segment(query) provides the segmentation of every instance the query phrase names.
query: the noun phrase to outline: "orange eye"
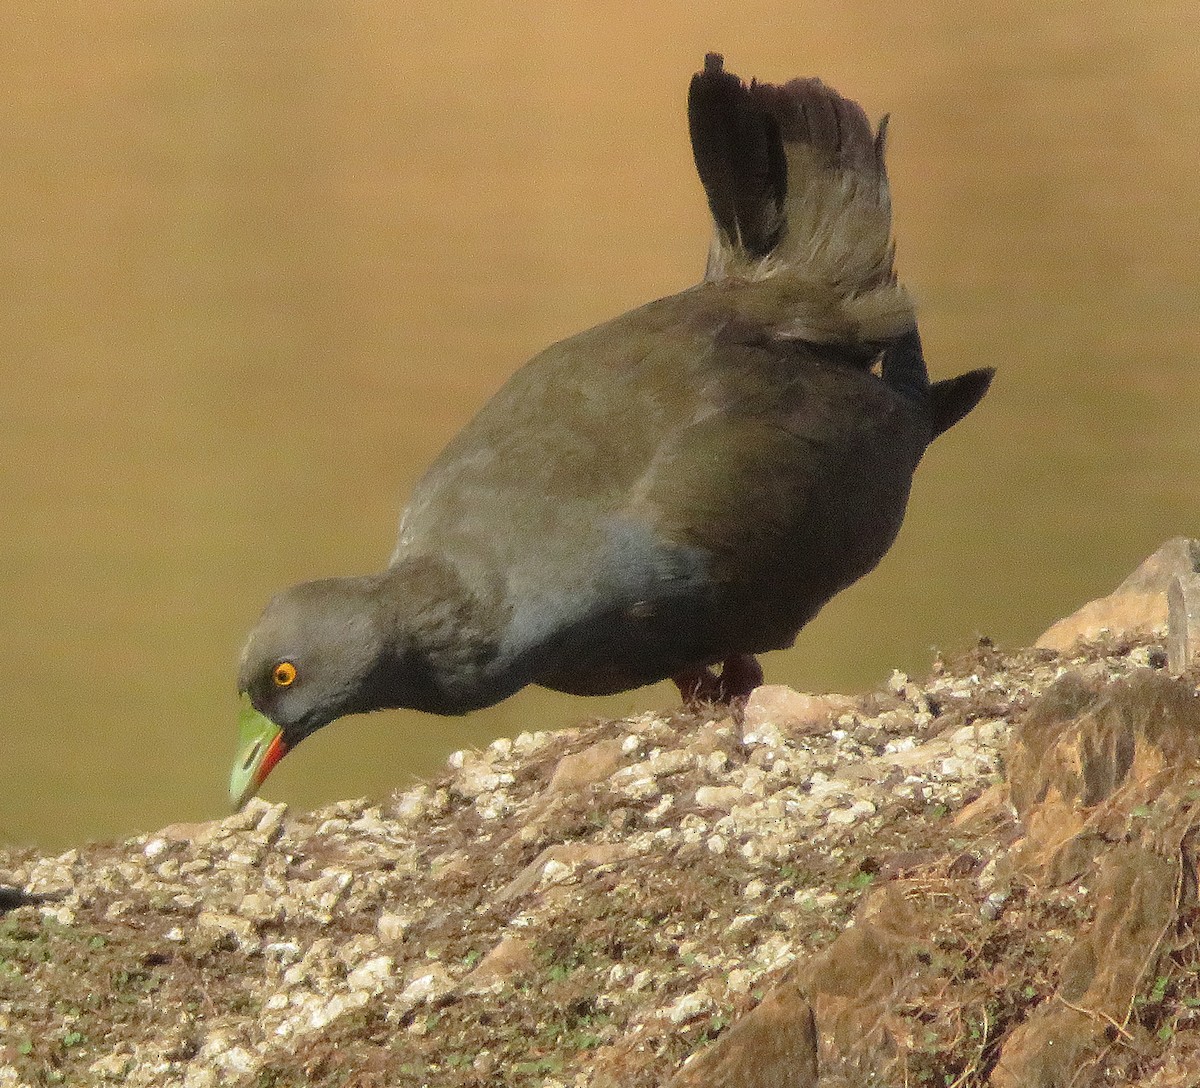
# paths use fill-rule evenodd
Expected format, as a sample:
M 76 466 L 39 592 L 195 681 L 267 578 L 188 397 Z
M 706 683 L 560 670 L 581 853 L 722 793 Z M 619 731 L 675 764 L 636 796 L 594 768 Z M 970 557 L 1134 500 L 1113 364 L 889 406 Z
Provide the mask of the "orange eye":
M 288 661 L 283 661 L 276 665 L 273 671 L 273 679 L 275 684 L 280 687 L 286 687 L 292 684 L 296 680 L 297 671 L 294 665 Z

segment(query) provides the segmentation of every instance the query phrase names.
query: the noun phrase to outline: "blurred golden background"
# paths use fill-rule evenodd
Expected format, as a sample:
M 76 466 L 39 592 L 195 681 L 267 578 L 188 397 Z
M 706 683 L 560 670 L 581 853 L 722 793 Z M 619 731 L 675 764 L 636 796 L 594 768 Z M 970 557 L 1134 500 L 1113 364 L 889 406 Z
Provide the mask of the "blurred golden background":
M 852 2 L 370 3 L 347 0 L 108 0 L 102 5 L 40 5 L 1 3 L 0 130 L 0 681 L 3 687 L 0 841 L 55 846 L 222 814 L 235 736 L 235 666 L 243 635 L 272 591 L 299 579 L 377 569 L 388 559 L 403 498 L 423 467 L 513 369 L 546 344 L 700 278 L 710 228 L 686 135 L 685 88 L 707 49 L 724 52 L 732 72 L 774 81 L 815 73 L 878 116 L 892 113 L 890 156 L 900 271 L 918 299 L 929 365 L 937 378 L 991 363 L 1000 377 L 979 411 L 933 447 L 918 474 L 905 531 L 879 570 L 831 604 L 789 651 L 766 657 L 767 678 L 814 690 L 859 690 L 985 633 L 1014 648 L 1084 600 L 1109 590 L 1166 536 L 1200 532 L 1200 96 L 1195 85 L 1200 10 L 1194 4 Z M 397 712 L 347 720 L 319 733 L 272 775 L 265 796 L 301 805 L 386 791 L 437 768 L 455 747 L 677 700 L 666 685 L 601 701 L 530 692 L 460 721 Z

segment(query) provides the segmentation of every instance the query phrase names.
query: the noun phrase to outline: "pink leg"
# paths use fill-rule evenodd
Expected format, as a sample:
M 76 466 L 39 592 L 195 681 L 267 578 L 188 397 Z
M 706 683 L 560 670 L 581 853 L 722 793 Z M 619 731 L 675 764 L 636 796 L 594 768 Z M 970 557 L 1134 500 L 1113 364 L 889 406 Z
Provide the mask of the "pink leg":
M 723 697 L 722 701 L 727 703 L 733 700 L 748 698 L 752 691 L 763 683 L 764 675 L 761 666 L 752 654 L 739 654 L 726 659 L 723 665 L 720 680 Z
M 701 667 L 674 676 L 673 681 L 679 689 L 685 706 L 693 706 L 719 702 L 719 679 L 710 668 Z

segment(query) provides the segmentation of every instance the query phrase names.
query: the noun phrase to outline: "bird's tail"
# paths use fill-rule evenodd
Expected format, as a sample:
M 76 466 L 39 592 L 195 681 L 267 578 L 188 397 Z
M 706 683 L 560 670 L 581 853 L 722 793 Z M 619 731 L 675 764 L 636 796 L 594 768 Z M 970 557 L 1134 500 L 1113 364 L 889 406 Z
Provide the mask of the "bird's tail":
M 832 309 L 823 331 L 819 314 L 815 328 L 794 331 L 809 338 L 887 341 L 916 326 L 912 303 L 894 274 L 890 195 L 884 159 L 886 117 L 875 131 L 862 108 L 815 79 L 797 79 L 780 86 L 751 82 L 749 86 L 724 69 L 721 55 L 708 54 L 703 71 L 694 75 L 689 92 L 689 126 L 696 164 L 716 224 L 705 279 L 758 281 L 782 275 L 803 282 L 814 297 L 826 296 Z

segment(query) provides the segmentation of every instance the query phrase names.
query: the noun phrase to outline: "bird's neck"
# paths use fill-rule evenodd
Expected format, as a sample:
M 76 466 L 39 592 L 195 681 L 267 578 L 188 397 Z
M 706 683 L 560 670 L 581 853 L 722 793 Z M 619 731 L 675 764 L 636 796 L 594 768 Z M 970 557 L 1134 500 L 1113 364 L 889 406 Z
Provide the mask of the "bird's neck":
M 501 639 L 508 619 L 497 595 L 487 588 L 470 586 L 455 567 L 438 556 L 417 554 L 402 556 L 380 576 L 376 599 L 390 614 L 386 628 L 394 632 L 371 677 L 372 696 L 383 706 L 409 708 L 441 714 L 460 714 L 499 702 L 525 683 L 508 676 L 500 660 Z

